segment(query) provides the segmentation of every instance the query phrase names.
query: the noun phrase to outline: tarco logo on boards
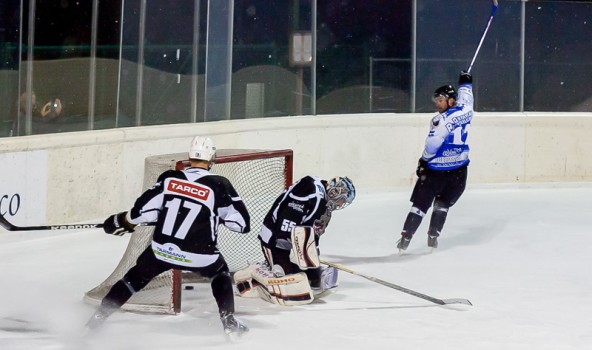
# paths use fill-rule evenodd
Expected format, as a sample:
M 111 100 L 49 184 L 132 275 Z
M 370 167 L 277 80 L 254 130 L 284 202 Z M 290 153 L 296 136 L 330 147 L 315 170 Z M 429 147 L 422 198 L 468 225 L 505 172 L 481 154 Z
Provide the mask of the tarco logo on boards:
M 201 187 L 197 185 L 187 183 L 175 180 L 171 180 L 168 185 L 167 190 L 192 197 L 202 200 L 206 200 L 210 194 L 210 190 L 207 188 Z

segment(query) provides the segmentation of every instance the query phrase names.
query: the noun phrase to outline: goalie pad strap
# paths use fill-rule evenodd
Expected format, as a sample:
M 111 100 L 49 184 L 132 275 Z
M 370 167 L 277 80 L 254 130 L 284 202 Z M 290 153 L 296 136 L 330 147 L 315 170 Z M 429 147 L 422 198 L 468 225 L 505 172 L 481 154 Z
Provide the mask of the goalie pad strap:
M 316 268 L 320 266 L 320 262 L 315 239 L 314 228 L 307 226 L 296 226 L 292 231 L 291 238 L 292 244 L 292 248 L 290 252 L 290 261 L 298 266 L 303 270 L 311 268 Z
M 235 272 L 233 276 L 233 280 L 241 297 L 250 298 L 258 298 L 259 296 L 257 291 L 255 287 L 252 282 L 252 274 L 253 266 L 249 266 L 241 270 Z

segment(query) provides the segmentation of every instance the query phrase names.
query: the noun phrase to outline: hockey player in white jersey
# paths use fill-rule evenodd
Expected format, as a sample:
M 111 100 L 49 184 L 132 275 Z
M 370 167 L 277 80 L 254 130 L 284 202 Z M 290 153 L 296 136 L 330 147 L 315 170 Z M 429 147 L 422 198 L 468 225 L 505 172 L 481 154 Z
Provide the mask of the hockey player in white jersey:
M 259 237 L 266 261 L 265 265 L 254 265 L 235 273 L 234 280 L 242 297 L 259 297 L 270 302 L 283 305 L 297 305 L 309 303 L 337 285 L 337 270 L 332 267 L 320 266 L 318 243 L 328 224 L 334 211 L 342 209 L 349 205 L 355 199 L 355 187 L 348 177 L 338 177 L 327 181 L 314 176 L 306 176 L 293 184 L 276 199 L 264 220 Z
M 401 252 L 407 249 L 412 238 L 432 204 L 433 208 L 428 231 L 428 247 L 437 248 L 438 240 L 446 220 L 449 209 L 455 204 L 465 190 L 469 160 L 469 152 L 468 137 L 470 125 L 473 115 L 474 100 L 472 90 L 472 77 L 470 73 L 462 71 L 460 75 L 458 93 L 452 85 L 445 85 L 435 90 L 433 97 L 438 113 L 430 122 L 430 130 L 425 142 L 425 147 L 422 155 L 419 160 L 416 172 L 418 178 L 411 196 L 412 207 L 406 218 L 397 246 Z
M 226 261 L 217 247 L 218 225 L 222 224 L 232 231 L 246 234 L 250 229 L 250 218 L 245 205 L 228 179 L 208 172 L 215 161 L 216 149 L 211 138 L 198 136 L 192 140 L 189 153 L 190 167 L 182 171 L 169 170 L 160 175 L 155 185 L 143 193 L 136 201 L 131 210 L 110 216 L 104 223 L 104 229 L 107 234 L 122 235 L 128 232 L 133 232 L 136 225 L 144 223 L 156 223 L 151 245 L 138 257 L 136 264 L 114 285 L 103 299 L 100 306 L 87 324 L 89 328 L 95 328 L 158 275 L 170 269 L 177 269 L 191 271 L 210 280 L 213 295 L 216 302 L 225 332 L 232 337 L 247 332 L 248 328 L 234 316 L 234 298 L 232 281 Z

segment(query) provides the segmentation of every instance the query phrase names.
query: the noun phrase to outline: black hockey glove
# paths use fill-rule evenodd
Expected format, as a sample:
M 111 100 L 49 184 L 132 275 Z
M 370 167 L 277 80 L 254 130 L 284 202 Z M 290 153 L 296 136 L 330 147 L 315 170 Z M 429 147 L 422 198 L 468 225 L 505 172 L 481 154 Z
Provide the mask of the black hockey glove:
M 129 223 L 126 219 L 127 212 L 122 212 L 117 214 L 112 215 L 106 219 L 103 225 L 103 228 L 106 233 L 115 235 L 120 236 L 124 235 L 127 232 L 133 232 L 136 225 Z
M 465 71 L 461 71 L 460 75 L 459 76 L 458 84 L 460 85 L 468 83 L 471 84 L 472 82 L 472 77 L 471 73 Z
M 416 174 L 422 181 L 425 180 L 425 174 L 428 168 L 428 162 L 426 161 L 422 158 L 420 158 L 416 169 Z

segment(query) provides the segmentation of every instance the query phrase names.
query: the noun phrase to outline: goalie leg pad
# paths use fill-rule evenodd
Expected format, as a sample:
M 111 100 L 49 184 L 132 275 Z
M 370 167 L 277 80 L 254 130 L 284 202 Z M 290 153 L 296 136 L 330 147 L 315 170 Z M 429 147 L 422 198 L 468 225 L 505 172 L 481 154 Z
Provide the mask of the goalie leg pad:
M 311 268 L 316 268 L 320 266 L 320 262 L 315 238 L 314 230 L 312 227 L 304 226 L 296 226 L 292 231 L 291 237 L 292 245 L 292 249 L 290 252 L 290 261 L 300 267 L 300 269 L 305 270 Z
M 304 272 L 281 276 L 277 276 L 265 266 L 256 264 L 234 273 L 233 279 L 241 297 L 252 298 L 260 298 L 274 304 L 291 306 L 311 303 L 314 299 L 313 294 L 307 277 Z
M 251 269 L 252 286 L 254 286 L 258 296 L 264 300 L 274 304 L 291 306 L 292 305 L 299 305 L 311 303 L 314 299 L 312 291 L 305 273 L 303 272 L 277 277 L 273 272 L 268 270 L 265 266 L 253 265 Z
M 259 294 L 262 299 L 275 304 L 289 306 L 309 304 L 314 300 L 313 293 L 311 289 L 306 274 L 302 272 L 295 274 L 287 275 L 276 278 L 255 278 L 253 281 Z

